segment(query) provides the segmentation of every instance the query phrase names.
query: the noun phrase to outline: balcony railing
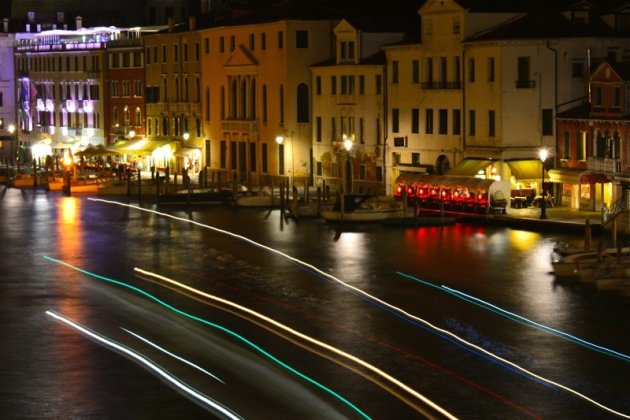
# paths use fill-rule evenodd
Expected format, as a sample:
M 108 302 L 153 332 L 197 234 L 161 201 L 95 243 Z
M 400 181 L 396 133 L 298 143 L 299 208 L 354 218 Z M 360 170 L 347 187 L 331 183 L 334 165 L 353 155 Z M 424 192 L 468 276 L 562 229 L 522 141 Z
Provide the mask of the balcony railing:
M 587 157 L 587 170 L 608 173 L 617 173 L 621 172 L 621 160 L 619 159 L 598 157 Z
M 232 131 L 249 132 L 253 133 L 258 132 L 258 120 L 223 120 L 221 123 L 221 129 L 225 131 Z
M 455 82 L 423 82 L 421 85 L 422 89 L 428 90 L 437 89 L 461 89 L 461 82 L 457 81 Z

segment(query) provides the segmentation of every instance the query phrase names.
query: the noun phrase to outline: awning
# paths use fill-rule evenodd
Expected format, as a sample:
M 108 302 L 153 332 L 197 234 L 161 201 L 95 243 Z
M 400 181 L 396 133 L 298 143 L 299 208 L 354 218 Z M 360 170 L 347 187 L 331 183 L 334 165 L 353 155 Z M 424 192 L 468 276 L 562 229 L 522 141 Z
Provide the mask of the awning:
M 556 169 L 552 169 L 548 171 L 549 178 L 549 182 L 561 183 L 572 184 L 580 184 L 580 178 L 584 171 L 579 169 L 558 168 Z
M 189 147 L 185 147 L 178 149 L 174 156 L 184 157 L 188 157 L 195 154 L 200 155 L 201 153 L 201 148 Z
M 480 170 L 487 168 L 494 161 L 480 159 L 466 158 L 459 162 L 457 165 L 446 172 L 446 175 L 469 176 L 474 176 L 478 174 Z
M 160 147 L 173 143 L 178 143 L 177 141 L 171 140 L 160 140 L 139 139 L 135 140 L 122 140 L 107 148 L 121 154 L 130 154 L 151 153 Z
M 612 179 L 608 175 L 601 173 L 586 172 L 581 175 L 580 180 L 580 184 L 586 184 L 607 183 L 612 182 Z
M 510 168 L 512 176 L 514 176 L 516 180 L 520 181 L 527 180 L 540 180 L 542 177 L 542 162 L 537 159 L 533 159 L 529 160 L 519 160 L 505 161 Z

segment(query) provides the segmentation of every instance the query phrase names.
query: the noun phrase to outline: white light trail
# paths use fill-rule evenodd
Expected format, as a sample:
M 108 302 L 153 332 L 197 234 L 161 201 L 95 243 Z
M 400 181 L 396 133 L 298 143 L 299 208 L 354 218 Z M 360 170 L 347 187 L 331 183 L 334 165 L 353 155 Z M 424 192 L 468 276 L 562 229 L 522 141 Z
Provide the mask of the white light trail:
M 191 287 L 182 283 L 158 274 L 138 268 L 133 269 L 145 276 L 150 276 L 206 298 L 236 309 L 253 316 L 270 324 L 299 338 L 329 351 L 347 359 L 367 369 L 411 395 L 448 418 L 454 419 L 455 417 L 447 411 L 412 388 L 373 365 L 355 356 L 289 327 L 273 319 L 253 310 L 233 302 Z
M 130 334 L 149 345 L 166 354 L 194 368 L 224 384 L 226 383 L 215 375 L 199 366 L 191 362 L 186 359 L 171 352 L 161 347 L 147 339 L 131 331 L 121 327 L 122 330 Z
M 122 206 L 188 223 L 239 239 L 258 247 L 281 256 L 315 272 L 354 292 L 395 312 L 409 319 L 416 321 L 477 351 L 489 357 L 543 382 L 557 387 L 592 404 L 605 411 L 621 417 L 630 419 L 630 415 L 619 412 L 567 386 L 541 376 L 523 367 L 466 340 L 449 331 L 432 324 L 428 321 L 406 311 L 343 281 L 306 262 L 291 256 L 281 251 L 270 247 L 243 236 L 205 224 L 166 213 L 120 202 L 95 198 L 89 198 L 87 200 Z
M 142 355 L 99 334 L 63 316 L 52 311 L 48 310 L 45 314 L 79 331 L 85 335 L 109 347 L 125 354 L 148 368 L 182 391 L 213 409 L 227 418 L 232 419 L 243 419 L 227 408 L 203 394 L 190 387 Z

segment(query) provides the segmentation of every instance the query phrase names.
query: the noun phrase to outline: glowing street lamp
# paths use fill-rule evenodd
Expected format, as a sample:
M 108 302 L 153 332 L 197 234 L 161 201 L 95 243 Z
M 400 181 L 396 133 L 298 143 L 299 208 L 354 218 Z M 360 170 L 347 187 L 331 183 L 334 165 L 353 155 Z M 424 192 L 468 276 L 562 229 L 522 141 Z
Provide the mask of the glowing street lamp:
M 65 195 L 70 196 L 71 192 L 71 178 L 72 174 L 71 170 L 73 162 L 68 149 L 67 148 L 64 152 L 63 162 L 62 162 L 65 170 L 64 177 L 64 184 L 63 191 Z
M 347 192 L 352 192 L 352 178 L 351 180 L 352 172 L 352 168 L 350 160 L 350 152 L 353 146 L 353 141 L 349 138 L 344 135 L 344 147 L 347 153 L 346 172 L 346 188 Z
M 191 135 L 187 132 L 184 132 L 182 136 L 183 140 L 185 141 L 189 140 L 190 136 Z
M 541 196 L 541 207 L 540 219 L 547 219 L 546 208 L 546 199 L 545 194 L 544 187 L 545 167 L 544 169 L 545 162 L 548 156 L 548 150 L 542 147 L 539 151 L 539 157 L 542 163 L 542 173 Z

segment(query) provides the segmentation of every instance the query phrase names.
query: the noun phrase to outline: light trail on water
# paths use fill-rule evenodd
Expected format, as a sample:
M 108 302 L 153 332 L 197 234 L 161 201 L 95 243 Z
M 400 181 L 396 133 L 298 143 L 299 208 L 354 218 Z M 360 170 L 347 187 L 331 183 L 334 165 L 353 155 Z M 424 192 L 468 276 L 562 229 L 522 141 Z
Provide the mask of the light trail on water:
M 87 328 L 53 311 L 49 310 L 44 313 L 53 318 L 73 328 L 88 337 L 105 346 L 120 352 L 146 367 L 171 384 L 181 391 L 202 403 L 209 409 L 230 419 L 243 419 L 236 413 L 205 395 L 197 391 L 163 369 L 146 357 L 135 351 Z
M 147 339 L 131 331 L 121 327 L 122 330 L 128 333 L 149 345 L 170 356 L 196 369 L 218 381 L 224 384 L 226 383 L 210 372 L 180 356 L 177 355 L 161 347 Z
M 63 261 L 44 255 L 44 259 L 63 265 L 69 268 L 87 275 L 134 291 L 144 296 L 170 310 L 186 318 L 196 321 L 225 333 L 252 348 L 265 357 L 292 373 L 308 382 L 327 393 L 348 406 L 363 418 L 367 419 L 371 418 L 358 407 L 348 400 L 336 392 L 287 364 L 245 337 L 223 326 L 185 312 L 167 303 L 142 289 L 118 280 L 112 279 L 80 268 Z
M 89 197 L 87 200 L 116 205 L 158 215 L 211 230 L 246 242 L 260 248 L 281 256 L 322 276 L 355 293 L 365 299 L 413 323 L 417 323 L 448 339 L 467 347 L 471 351 L 511 369 L 541 382 L 555 387 L 586 401 L 602 410 L 621 417 L 630 419 L 630 415 L 619 412 L 567 386 L 541 376 L 521 366 L 483 348 L 449 331 L 432 324 L 428 321 L 412 314 L 383 300 L 341 280 L 334 276 L 306 262 L 278 250 L 257 242 L 244 236 L 205 224 L 166 213 L 116 201 Z
M 630 361 L 630 355 L 619 352 L 588 341 L 567 333 L 534 321 L 525 317 L 499 307 L 481 299 L 449 287 L 444 285 L 438 285 L 405 273 L 396 272 L 401 276 L 417 282 L 446 292 L 458 298 L 517 322 L 546 332 L 600 353 L 625 361 Z

